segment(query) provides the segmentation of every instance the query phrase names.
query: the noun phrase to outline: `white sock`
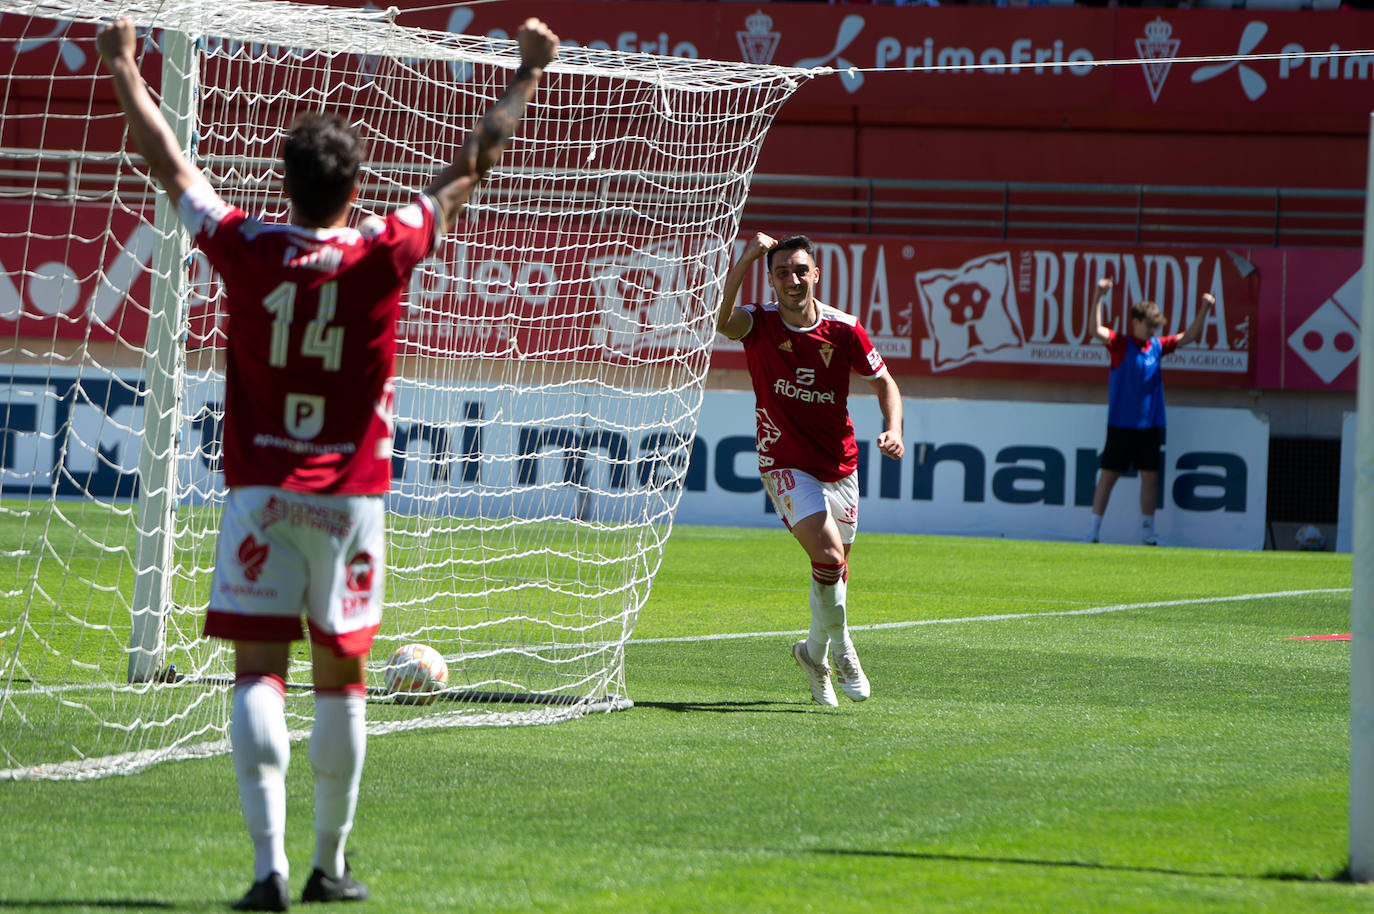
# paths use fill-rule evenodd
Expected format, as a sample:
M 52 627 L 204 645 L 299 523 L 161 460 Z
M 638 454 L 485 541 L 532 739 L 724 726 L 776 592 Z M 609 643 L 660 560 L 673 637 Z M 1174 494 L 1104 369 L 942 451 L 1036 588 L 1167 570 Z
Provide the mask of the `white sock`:
M 1099 538 L 1104 515 L 1096 514 L 1092 514 L 1091 518 L 1089 536 L 1094 539 Z
M 813 562 L 810 601 L 812 616 L 811 632 L 806 645 L 813 662 L 820 663 L 826 660 L 829 645 L 833 643 L 838 650 L 843 650 L 850 641 L 846 623 L 847 567 L 843 561 L 837 565 L 826 565 Z
M 330 878 L 339 878 L 344 872 L 344 847 L 353 823 L 366 747 L 365 715 L 366 703 L 363 687 L 332 692 L 317 692 L 315 698 L 315 717 L 310 743 L 310 760 L 314 774 L 316 843 L 313 865 Z
M 1142 515 L 1141 523 L 1142 531 L 1147 533 L 1153 531 L 1154 527 L 1154 519 L 1153 515 Z
M 286 809 L 285 774 L 289 763 L 290 747 L 284 711 L 284 682 L 275 675 L 239 676 L 236 682 L 231 727 L 232 755 L 244 819 L 254 846 L 254 881 L 261 881 L 274 872 L 288 879 L 289 867 L 284 848 Z

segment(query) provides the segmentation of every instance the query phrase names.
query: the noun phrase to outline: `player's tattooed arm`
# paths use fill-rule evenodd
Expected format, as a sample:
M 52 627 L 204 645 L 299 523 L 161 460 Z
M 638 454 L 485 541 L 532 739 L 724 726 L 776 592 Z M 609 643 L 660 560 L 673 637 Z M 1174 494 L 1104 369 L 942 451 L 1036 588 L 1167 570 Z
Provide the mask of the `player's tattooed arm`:
M 522 25 L 517 38 L 521 54 L 521 64 L 502 95 L 488 110 L 466 139 L 458 158 L 435 178 L 425 192 L 438 204 L 445 228 L 452 225 L 482 178 L 498 161 L 515 132 L 536 89 L 544 69 L 557 54 L 559 40 L 546 24 L 532 17 Z
M 132 19 L 122 17 L 98 31 L 96 48 L 109 71 L 117 99 L 123 110 L 135 147 L 144 159 L 150 174 L 163 188 L 175 208 L 183 194 L 192 184 L 205 180 L 200 170 L 186 158 L 175 135 L 152 98 L 140 71 L 136 56 L 138 39 Z

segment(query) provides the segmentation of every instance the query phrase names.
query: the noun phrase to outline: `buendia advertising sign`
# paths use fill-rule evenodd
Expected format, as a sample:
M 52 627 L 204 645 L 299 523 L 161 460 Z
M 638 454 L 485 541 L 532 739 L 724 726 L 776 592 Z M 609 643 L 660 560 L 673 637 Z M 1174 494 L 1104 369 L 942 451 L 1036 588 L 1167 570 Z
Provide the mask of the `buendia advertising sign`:
M 817 240 L 818 299 L 860 318 L 895 375 L 1078 381 L 1105 380 L 1110 355 L 1095 338 L 1094 294 L 1099 278 L 1111 279 L 1115 287 L 1106 305 L 1105 322 L 1120 333 L 1126 331 L 1124 314 L 1131 303 L 1145 299 L 1156 301 L 1167 319 L 1163 333 L 1180 333 L 1195 316 L 1202 293 L 1212 292 L 1217 302 L 1198 342 L 1167 357 L 1171 380 L 1177 383 L 1254 387 L 1255 365 L 1252 355 L 1260 275 L 1244 253 L 1221 248 L 1173 247 L 1092 248 L 1084 245 L 941 242 L 866 237 Z M 741 346 L 718 339 L 716 363 L 719 367 L 744 368 Z M 757 272 L 740 296 L 750 301 L 769 300 L 772 295 Z

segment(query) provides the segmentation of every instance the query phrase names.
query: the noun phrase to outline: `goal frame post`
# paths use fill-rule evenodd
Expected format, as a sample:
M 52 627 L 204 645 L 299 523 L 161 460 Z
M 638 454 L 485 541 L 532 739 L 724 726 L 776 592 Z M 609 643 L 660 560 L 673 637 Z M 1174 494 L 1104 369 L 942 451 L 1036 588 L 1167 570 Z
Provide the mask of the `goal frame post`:
M 1354 882 L 1374 882 L 1374 114 L 1371 113 L 1362 272 L 1361 344 L 1358 374 L 1357 415 L 1357 441 L 1353 522 L 1351 616 L 1351 718 L 1349 826 L 1350 876 Z
M 128 679 L 131 683 L 148 682 L 163 674 L 166 621 L 171 592 L 172 546 L 180 406 L 186 363 L 183 330 L 188 284 L 189 241 L 167 194 L 160 189 L 156 198 L 154 218 L 156 241 L 152 261 L 144 398 L 144 427 L 139 446 L 135 578 L 131 607 Z M 162 31 L 161 110 L 185 155 L 193 155 L 198 74 L 195 41 L 185 31 Z

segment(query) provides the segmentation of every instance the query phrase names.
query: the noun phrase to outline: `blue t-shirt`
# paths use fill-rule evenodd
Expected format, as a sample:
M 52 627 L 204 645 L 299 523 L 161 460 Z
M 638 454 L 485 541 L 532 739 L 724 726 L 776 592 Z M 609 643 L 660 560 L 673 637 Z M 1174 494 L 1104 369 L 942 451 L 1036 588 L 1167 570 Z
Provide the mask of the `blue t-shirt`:
M 1153 337 L 1143 344 L 1128 336 L 1111 330 L 1108 345 L 1112 361 L 1109 384 L 1108 426 L 1131 428 L 1163 428 L 1166 422 L 1160 359 L 1176 349 L 1180 335 Z

